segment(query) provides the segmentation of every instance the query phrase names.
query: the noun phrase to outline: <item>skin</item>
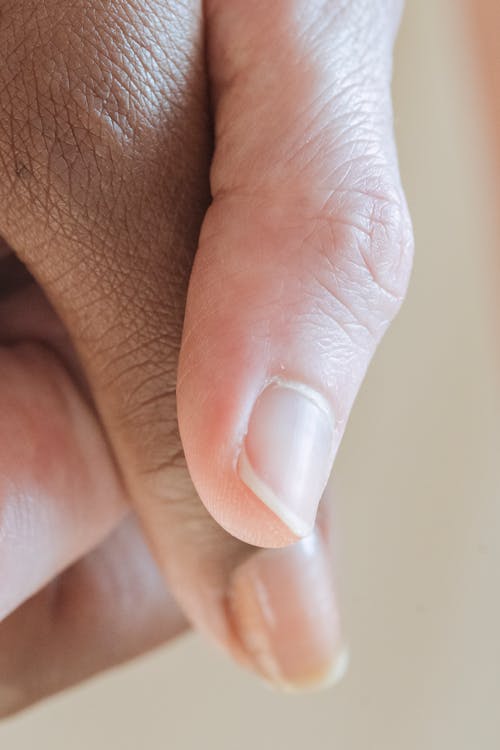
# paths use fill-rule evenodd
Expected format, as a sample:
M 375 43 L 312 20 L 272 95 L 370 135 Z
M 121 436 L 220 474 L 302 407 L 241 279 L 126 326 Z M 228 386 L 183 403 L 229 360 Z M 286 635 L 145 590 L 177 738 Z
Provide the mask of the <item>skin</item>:
M 0 592 L 0 709 L 4 715 L 174 636 L 185 623 L 163 583 L 167 584 L 188 620 L 240 661 L 276 683 L 303 685 L 321 682 L 338 662 L 342 640 L 328 560 L 328 522 L 320 523 L 312 541 L 298 542 L 291 530 L 240 481 L 235 459 L 248 405 L 277 367 L 320 393 L 334 417 L 336 445 L 374 350 L 404 297 L 411 267 L 411 229 L 397 169 L 390 98 L 392 47 L 402 7 L 400 0 L 228 1 L 187 2 L 132 0 L 111 2 L 3 0 L 0 11 L 0 235 L 4 238 L 0 330 L 1 413 L 0 566 L 5 583 Z M 280 630 L 270 633 L 257 594 L 264 586 Z M 88 628 L 82 611 L 99 620 Z
M 470 0 L 466 5 L 468 13 L 467 22 L 472 32 L 473 40 L 476 46 L 475 50 L 481 74 L 481 92 L 484 97 L 484 103 L 488 110 L 488 123 L 490 127 L 491 144 L 494 150 L 496 165 L 500 165 L 500 112 L 499 108 L 500 76 L 500 63 L 498 57 L 498 51 L 496 33 L 500 23 L 500 8 L 494 0 L 482 0 L 478 3 L 474 3 Z

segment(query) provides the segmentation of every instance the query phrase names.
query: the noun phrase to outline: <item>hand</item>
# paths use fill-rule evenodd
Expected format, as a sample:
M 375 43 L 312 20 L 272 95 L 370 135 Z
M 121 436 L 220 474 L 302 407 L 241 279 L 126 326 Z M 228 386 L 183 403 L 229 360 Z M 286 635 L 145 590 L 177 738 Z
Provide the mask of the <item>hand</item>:
M 214 108 L 215 150 L 211 170 L 212 204 L 206 216 L 190 284 L 177 388 L 179 422 L 189 471 L 206 511 L 192 487 L 178 438 L 175 417 L 176 367 L 185 291 L 198 225 L 205 206 L 205 171 L 208 150 L 200 8 L 195 4 L 133 0 L 110 4 L 17 1 L 4 3 L 0 39 L 6 62 L 0 75 L 0 232 L 39 284 L 20 287 L 3 300 L 0 327 L 5 345 L 0 360 L 4 388 L 3 521 L 2 569 L 9 586 L 0 607 L 5 615 L 119 526 L 129 499 L 176 598 L 192 622 L 271 681 L 297 685 L 318 681 L 341 669 L 341 639 L 324 531 L 309 533 L 351 405 L 374 350 L 404 296 L 411 262 L 411 233 L 396 166 L 389 91 L 392 47 L 400 12 L 400 0 L 287 2 L 209 0 L 205 6 L 209 70 Z M 61 686 L 45 675 L 39 671 L 11 669 L 10 710 Z M 149 640 L 136 638 L 135 652 L 180 627 L 180 620 L 157 581 L 163 624 Z M 31 601 L 4 621 L 21 649 L 17 620 Z M 100 652 L 110 633 L 100 640 L 75 641 Z M 256 550 L 250 546 L 285 546 L 299 536 L 305 540 L 281 550 Z M 57 622 L 64 608 L 51 609 L 46 620 Z M 30 649 L 38 655 L 44 646 L 35 636 Z M 75 680 L 89 673 L 80 667 L 68 679 Z M 95 659 L 93 669 L 106 667 L 105 659 Z M 115 532 L 123 540 L 134 530 Z M 11 642 L 2 634 L 5 654 Z

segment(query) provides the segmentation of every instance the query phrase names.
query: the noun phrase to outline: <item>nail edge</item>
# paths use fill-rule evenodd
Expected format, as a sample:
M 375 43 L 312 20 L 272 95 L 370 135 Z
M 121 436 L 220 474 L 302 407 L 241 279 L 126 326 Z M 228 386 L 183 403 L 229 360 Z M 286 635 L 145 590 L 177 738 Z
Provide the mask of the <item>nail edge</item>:
M 277 516 L 298 539 L 304 538 L 309 535 L 314 527 L 314 524 L 307 524 L 284 505 L 266 483 L 261 480 L 253 468 L 248 457 L 244 446 L 243 445 L 238 462 L 238 473 L 242 482 L 252 491 L 257 498 Z

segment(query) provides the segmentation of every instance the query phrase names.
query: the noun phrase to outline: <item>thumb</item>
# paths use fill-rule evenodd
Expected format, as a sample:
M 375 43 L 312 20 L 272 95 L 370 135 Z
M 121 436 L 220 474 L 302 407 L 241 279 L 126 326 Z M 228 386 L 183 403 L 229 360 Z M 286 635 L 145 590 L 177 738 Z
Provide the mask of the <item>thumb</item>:
M 412 251 L 410 223 L 399 179 L 393 136 L 390 91 L 392 48 L 402 4 L 399 0 L 309 0 L 279 1 L 211 0 L 207 4 L 208 44 L 215 110 L 215 151 L 211 174 L 212 203 L 203 226 L 189 290 L 178 384 L 179 423 L 188 465 L 199 495 L 215 519 L 236 537 L 261 546 L 281 546 L 309 533 L 353 402 L 375 348 L 400 305 L 408 283 Z

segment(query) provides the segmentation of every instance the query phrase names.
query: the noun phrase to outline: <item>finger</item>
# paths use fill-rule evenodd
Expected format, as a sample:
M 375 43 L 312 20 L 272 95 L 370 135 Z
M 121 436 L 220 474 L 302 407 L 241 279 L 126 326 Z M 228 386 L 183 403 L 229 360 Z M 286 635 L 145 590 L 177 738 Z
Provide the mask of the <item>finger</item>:
M 66 332 L 41 291 L 11 253 L 9 259 L 0 263 L 0 275 L 5 284 L 4 294 L 0 298 L 0 362 L 2 426 L 0 432 L 0 573 L 0 620 L 81 555 L 100 542 L 123 517 L 127 510 L 124 491 L 91 403 L 86 396 L 87 390 Z
M 2 416 L 0 434 L 0 620 L 72 562 L 101 541 L 120 520 L 126 511 L 125 494 L 95 415 L 74 384 L 61 361 L 46 345 L 34 343 L 24 343 L 0 347 L 0 412 Z M 3 312 L 0 301 L 0 321 Z
M 280 549 L 259 550 L 236 569 L 232 577 L 229 599 L 230 612 L 242 644 L 261 672 L 272 684 L 288 691 L 296 691 L 323 688 L 336 684 L 345 674 L 348 664 L 348 649 L 344 643 L 332 573 L 330 529 L 327 524 L 296 544 Z
M 184 599 L 191 597 L 196 608 L 200 609 L 200 590 L 209 587 L 205 600 L 204 626 L 213 625 L 216 617 L 235 633 L 220 641 L 239 658 L 271 681 L 282 686 L 320 684 L 340 678 L 345 662 L 344 654 L 338 653 L 341 637 L 328 557 L 323 539 L 318 536 L 287 550 L 250 554 L 207 519 L 215 527 L 208 541 L 202 524 L 193 536 L 192 524 L 180 523 L 169 537 L 174 553 L 181 551 L 180 560 L 166 566 L 177 582 Z M 7 526 L 2 553 L 4 611 L 9 612 L 88 547 L 103 532 L 102 513 L 87 505 L 85 509 L 94 525 L 82 523 L 80 509 L 86 498 L 78 493 L 67 496 L 60 492 L 60 482 L 54 487 L 37 472 L 33 462 L 25 462 L 17 477 L 8 451 L 4 459 L 10 475 L 21 486 L 29 485 L 34 499 L 23 512 L 16 494 L 5 498 L 3 521 Z M 15 661 L 17 678 L 27 680 L 31 692 L 8 689 L 7 696 L 17 696 L 15 706 L 19 707 L 86 675 L 77 669 L 100 669 L 111 665 L 114 651 L 99 630 L 100 641 L 89 643 L 89 653 L 76 648 L 80 636 L 83 644 L 88 641 L 86 608 L 82 606 L 82 592 L 75 572 L 88 570 L 88 562 L 79 564 L 55 584 L 8 619 L 6 647 L 8 663 L 1 674 L 11 675 Z M 54 605 L 54 587 L 60 604 L 61 580 L 64 584 L 65 599 L 79 602 L 75 617 L 83 617 L 83 622 L 71 620 L 69 652 L 72 647 L 84 662 L 64 657 L 65 670 L 42 670 L 39 658 L 30 657 L 28 675 L 17 655 L 21 647 L 28 657 L 31 653 L 30 638 L 37 634 L 41 657 L 45 657 L 45 629 L 40 625 L 38 611 L 42 606 L 44 615 L 54 615 L 61 610 Z M 135 581 L 125 563 L 122 577 L 98 574 L 102 592 L 109 598 L 116 618 L 122 614 L 113 599 L 128 587 L 127 601 L 137 602 L 134 593 Z M 60 473 L 84 493 L 87 488 L 81 477 L 71 471 L 64 473 L 64 467 L 71 469 L 71 456 L 59 449 Z M 111 636 L 126 659 L 133 654 L 127 651 L 130 633 L 123 644 L 120 630 L 113 624 Z M 25 411 L 31 417 L 30 432 L 26 437 L 36 451 L 40 434 L 30 410 Z M 24 410 L 10 389 L 8 375 L 5 379 L 7 397 L 15 415 Z M 60 650 L 68 641 L 52 623 L 50 630 Z M 36 392 L 39 405 L 43 402 L 43 383 L 38 376 Z M 30 358 L 28 372 L 38 374 L 37 359 Z M 13 507 L 24 523 L 11 523 Z M 196 542 L 200 553 L 194 556 L 186 551 Z M 120 550 L 125 553 L 127 534 L 121 534 Z M 50 466 L 50 453 L 39 457 Z M 22 371 L 15 379 L 17 384 L 24 384 Z M 228 541 L 234 545 L 233 558 L 228 553 Z M 11 645 L 12 632 L 16 636 L 17 649 Z M 25 619 L 34 626 L 26 634 Z M 242 564 L 232 568 L 237 557 L 243 559 Z M 148 576 L 140 585 L 148 591 Z M 50 650 L 50 664 L 58 663 Z M 207 622 L 206 615 L 210 610 L 215 616 Z M 200 563 L 206 566 L 206 573 L 199 572 Z M 104 478 L 97 463 L 97 477 Z M 89 607 L 98 606 L 92 599 Z M 46 422 L 53 429 L 54 421 Z M 45 439 L 43 449 L 49 448 Z
M 260 575 L 241 577 L 252 585 L 236 584 L 238 568 L 257 553 L 221 530 L 198 500 L 187 473 L 178 436 L 175 405 L 176 372 L 186 285 L 206 196 L 205 171 L 209 148 L 199 6 L 158 2 L 131 2 L 91 6 L 82 0 L 60 15 L 60 3 L 24 0 L 5 9 L 9 34 L 0 35 L 8 59 L 23 72 L 18 78 L 0 70 L 0 168 L 4 168 L 0 184 L 1 230 L 43 287 L 64 322 L 82 362 L 102 422 L 130 496 L 174 595 L 191 621 L 239 659 L 270 679 L 303 684 L 322 679 L 339 660 L 341 645 L 329 559 L 318 536 L 276 557 L 276 565 L 292 570 L 286 605 L 302 635 L 293 665 L 287 663 L 294 646 L 278 653 L 277 644 L 294 638 L 277 614 L 283 603 L 278 584 L 264 564 Z M 275 619 L 241 616 L 253 585 L 266 592 Z M 314 588 L 295 574 L 314 561 Z M 142 41 L 131 49 L 121 30 Z M 22 124 L 13 134 L 8 124 L 14 120 Z M 256 596 L 251 609 L 267 606 Z M 279 623 L 273 638 L 267 636 L 274 622 Z M 19 46 L 17 38 L 32 40 Z
M 148 551 L 135 520 L 131 517 L 123 522 L 101 546 L 79 561 L 0 624 L 0 717 L 4 717 L 22 709 L 33 703 L 170 640 L 185 629 L 186 622 L 166 588 L 162 577 Z
M 178 405 L 181 434 L 191 475 L 202 500 L 216 520 L 237 537 L 262 546 L 286 544 L 310 531 L 353 402 L 374 349 L 399 306 L 407 286 L 411 249 L 409 223 L 398 175 L 393 138 L 390 93 L 392 45 L 402 5 L 398 0 L 340 2 L 333 0 L 276 3 L 212 0 L 207 3 L 209 52 L 215 107 L 215 153 L 211 171 L 213 202 L 206 217 L 190 283 L 179 372 Z

